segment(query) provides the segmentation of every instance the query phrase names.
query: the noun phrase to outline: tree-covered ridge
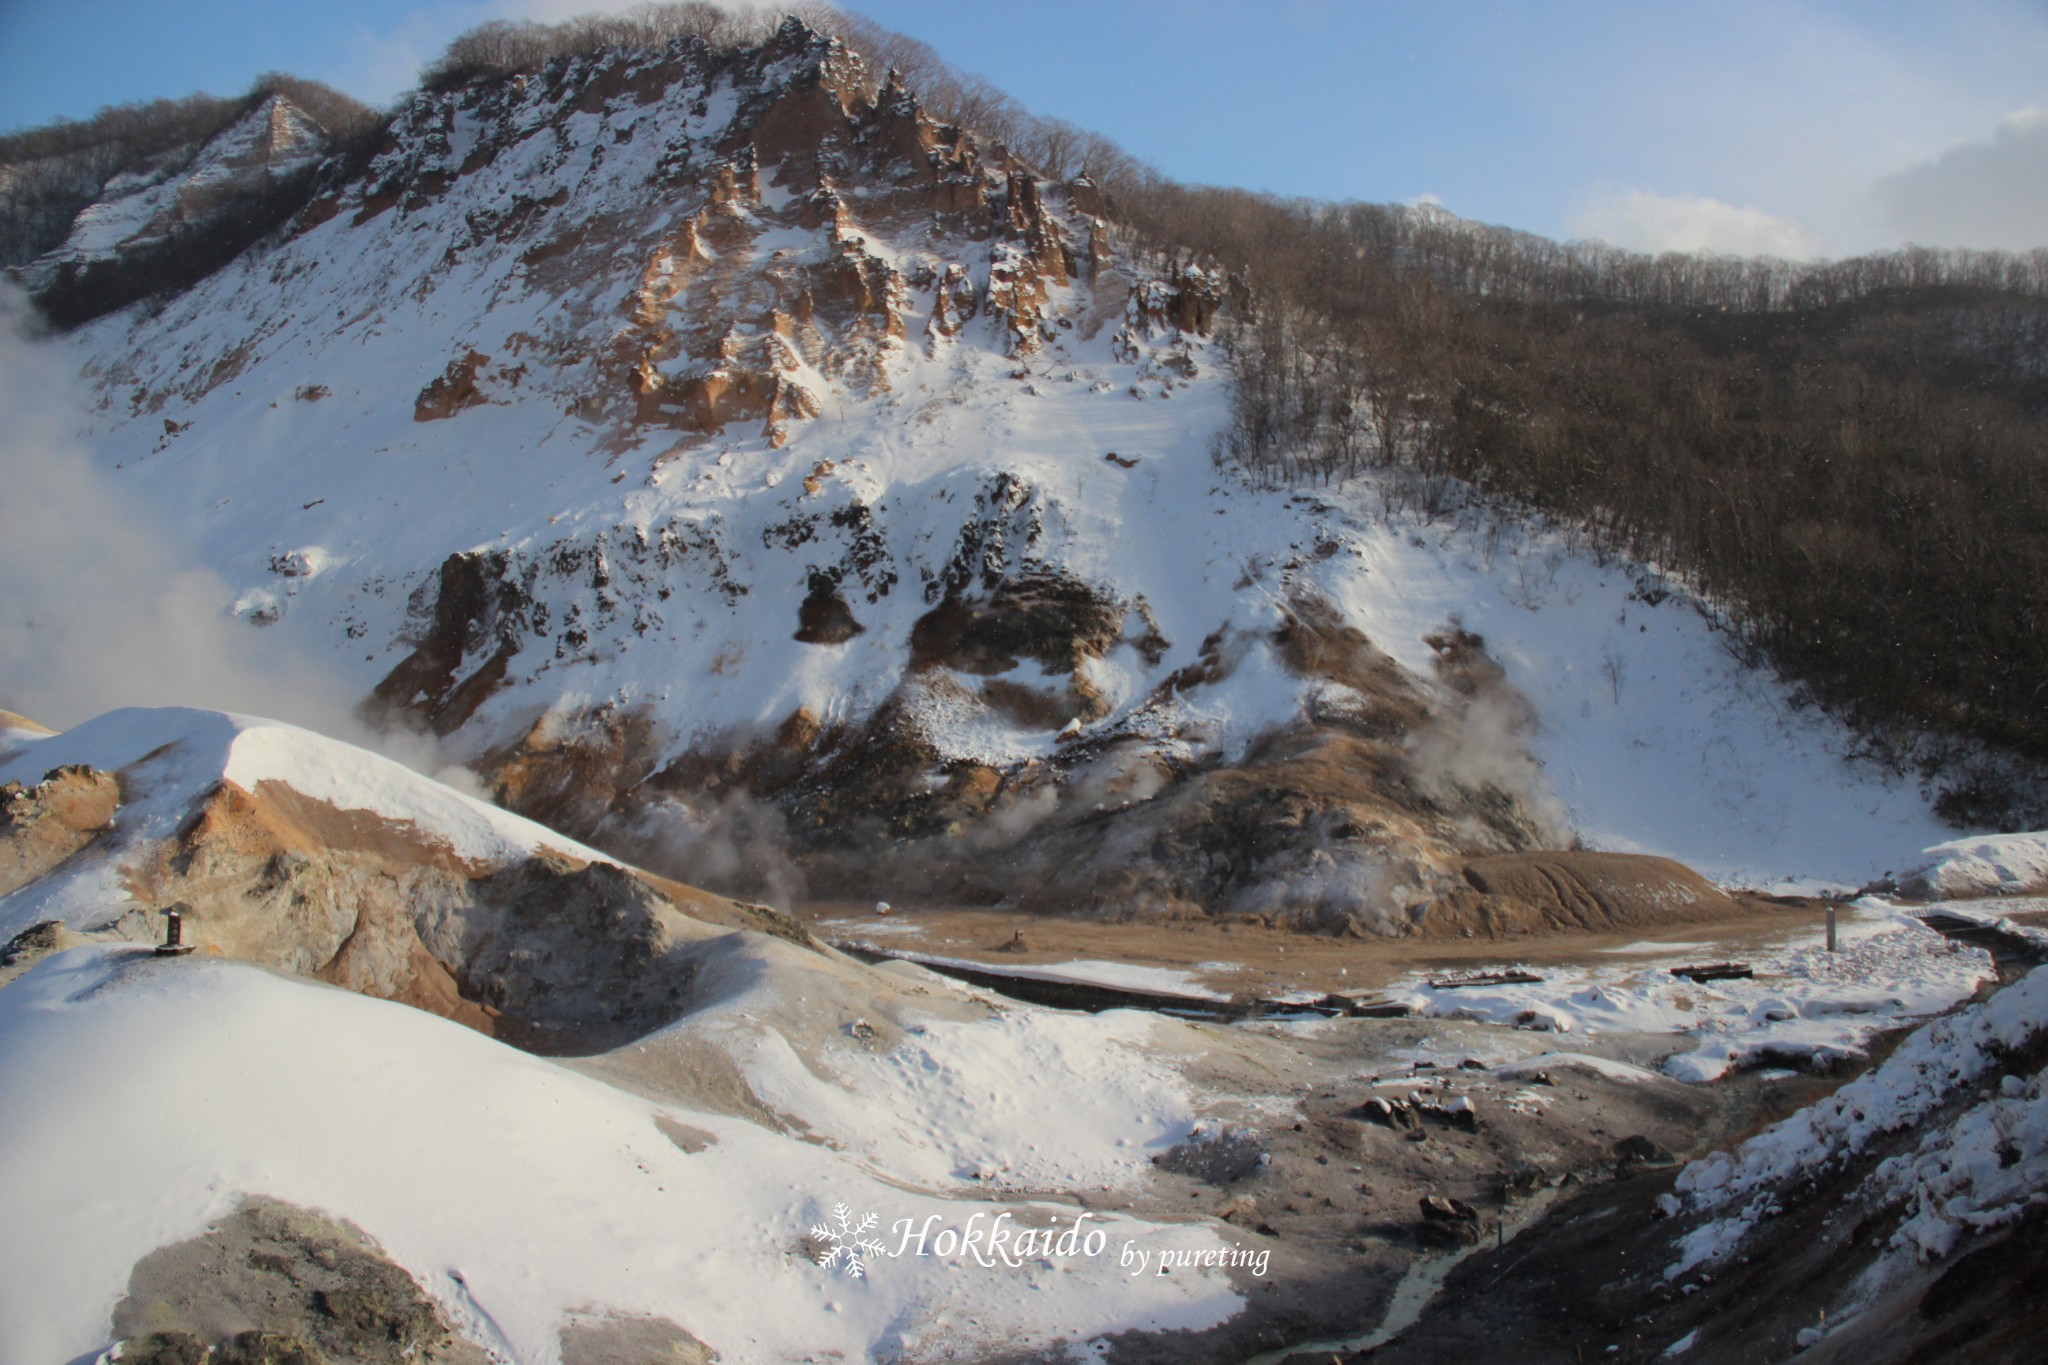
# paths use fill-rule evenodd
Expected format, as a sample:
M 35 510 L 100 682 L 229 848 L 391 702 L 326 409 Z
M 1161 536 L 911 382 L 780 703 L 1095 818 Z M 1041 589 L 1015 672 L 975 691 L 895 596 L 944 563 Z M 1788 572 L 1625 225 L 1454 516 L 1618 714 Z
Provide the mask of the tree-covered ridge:
M 95 201 L 118 174 L 144 170 L 174 173 L 192 160 L 207 142 L 274 95 L 283 95 L 339 142 L 355 139 L 382 126 L 379 114 L 330 87 L 279 73 L 260 76 L 247 93 L 230 99 L 201 94 L 106 107 L 85 120 L 62 120 L 0 136 L 0 268 L 22 265 L 62 244 L 79 212 Z
M 2048 579 L 2048 304 L 2048 254 L 1908 250 L 1824 265 L 1627 255 L 1453 225 L 1405 210 L 1282 204 L 1225 195 L 1223 222 L 1264 219 L 1265 250 L 1250 260 L 1264 307 L 1235 333 L 1238 393 L 1220 452 L 1266 477 L 1329 481 L 1373 467 L 1398 472 L 1396 496 L 1445 512 L 1467 491 L 1544 511 L 1601 549 L 1657 564 L 1723 602 L 1741 645 L 1780 667 L 1875 736 L 1935 731 L 2048 757 L 2048 630 L 2041 584 Z M 1980 816 L 1999 795 L 1964 781 L 1951 809 Z M 1205 196 L 1182 191 L 1179 222 Z

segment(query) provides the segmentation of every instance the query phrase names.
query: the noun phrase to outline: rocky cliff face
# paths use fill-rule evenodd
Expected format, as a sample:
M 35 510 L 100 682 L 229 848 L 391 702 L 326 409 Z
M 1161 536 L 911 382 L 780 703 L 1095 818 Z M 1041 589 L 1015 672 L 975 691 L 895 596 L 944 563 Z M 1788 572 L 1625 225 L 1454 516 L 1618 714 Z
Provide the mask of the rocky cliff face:
M 686 39 L 659 53 L 607 54 L 554 62 L 534 74 L 417 98 L 401 114 L 366 176 L 311 203 L 300 229 L 312 233 L 331 220 L 438 249 L 427 275 L 453 267 L 548 295 L 559 309 L 529 328 L 476 317 L 478 345 L 463 346 L 419 393 L 417 420 L 440 420 L 481 404 L 519 402 L 523 385 L 552 393 L 620 448 L 654 429 L 701 436 L 733 430 L 785 444 L 792 424 L 817 418 L 828 393 L 857 401 L 888 391 L 892 351 L 953 340 L 970 319 L 986 318 L 1007 354 L 1035 354 L 1055 331 L 1048 292 L 1093 269 L 1088 250 L 1108 229 L 1003 151 L 931 119 L 893 76 L 877 90 L 857 55 L 794 20 L 761 48 L 721 54 Z
M 1466 854 L 1556 845 L 1570 836 L 1523 744 L 1508 686 L 1451 678 L 1419 640 L 1369 639 L 1336 603 L 1356 594 L 1371 556 L 1337 505 L 1248 490 L 1208 458 L 1226 398 L 1212 326 L 1247 294 L 1219 272 L 1123 243 L 1094 185 L 1047 183 L 1001 147 L 932 120 L 894 76 L 878 79 L 845 47 L 792 20 L 759 49 L 605 52 L 412 98 L 361 175 L 329 167 L 287 227 L 185 292 L 72 334 L 97 396 L 96 442 L 133 486 L 194 526 L 245 619 L 329 660 L 379 715 L 443 734 L 515 807 L 682 876 L 722 849 L 744 889 L 866 894 L 886 883 L 939 895 L 1115 913 L 1245 913 L 1381 929 L 1414 923 Z M 1483 730 L 1502 763 L 1445 763 Z M 299 136 L 280 105 L 268 114 L 273 160 Z

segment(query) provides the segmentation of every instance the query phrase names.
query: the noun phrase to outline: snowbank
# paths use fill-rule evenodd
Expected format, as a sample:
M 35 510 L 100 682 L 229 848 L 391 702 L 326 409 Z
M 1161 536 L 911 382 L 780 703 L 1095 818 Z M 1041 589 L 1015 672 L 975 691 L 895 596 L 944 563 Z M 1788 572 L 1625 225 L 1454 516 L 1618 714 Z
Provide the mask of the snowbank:
M 1934 845 L 1924 850 L 1919 863 L 1898 878 L 1903 894 L 1926 900 L 2011 895 L 2048 890 L 2048 831 L 1964 838 Z

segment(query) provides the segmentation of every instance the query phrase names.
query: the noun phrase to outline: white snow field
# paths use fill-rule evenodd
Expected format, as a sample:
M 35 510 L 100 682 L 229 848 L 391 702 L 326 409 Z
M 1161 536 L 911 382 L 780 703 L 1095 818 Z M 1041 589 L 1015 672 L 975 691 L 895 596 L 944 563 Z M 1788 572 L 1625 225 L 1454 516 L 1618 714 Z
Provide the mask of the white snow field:
M 1098 1252 L 982 1263 L 973 1252 L 897 1256 L 899 1219 L 936 1231 L 994 1223 L 1072 1226 L 1075 1207 L 936 1196 L 876 1167 L 868 1156 L 906 1139 L 892 1103 L 931 1104 L 933 1126 L 998 1124 L 1019 1150 L 1065 1129 L 1059 1110 L 1029 1090 L 1030 1047 L 1013 1057 L 966 1034 L 934 1039 L 925 1055 L 976 1067 L 974 1091 L 945 1099 L 948 1071 L 928 1081 L 890 1080 L 889 1071 L 917 1069 L 918 1055 L 878 1059 L 867 1101 L 830 1114 L 835 1149 L 728 1117 L 649 1102 L 417 1010 L 223 961 L 155 958 L 146 949 L 90 947 L 55 955 L 0 992 L 0 1197 L 11 1233 L 0 1237 L 0 1359 L 63 1362 L 100 1349 L 131 1264 L 154 1248 L 198 1234 L 247 1194 L 267 1195 L 355 1222 L 413 1274 L 461 1330 L 509 1361 L 549 1362 L 569 1311 L 596 1308 L 670 1318 L 734 1362 L 895 1356 L 940 1342 L 963 1351 L 1073 1343 L 1132 1328 L 1208 1327 L 1233 1315 L 1243 1300 L 1220 1272 L 1132 1277 L 1116 1263 L 1121 1246 L 1220 1248 L 1213 1229 L 1088 1214 L 1081 1231 L 1103 1230 Z M 858 1278 L 807 1259 L 804 1235 L 840 1202 L 877 1216 L 884 1249 Z M 1033 1174 L 1074 1181 L 1106 1173 L 1059 1151 Z M 692 1155 L 655 1125 L 666 1117 L 714 1139 Z M 1097 1139 L 1084 1113 L 1073 1142 Z M 986 1119 L 966 1119 L 964 1108 L 994 1103 Z M 1001 1105 L 1009 1090 L 1031 1105 Z
M 690 1019 L 681 1027 L 720 1040 L 740 1062 L 751 1089 L 776 1112 L 795 1115 L 876 1170 L 929 1189 L 977 1188 L 1045 1192 L 1109 1189 L 1142 1181 L 1151 1157 L 1188 1135 L 1197 1098 L 1162 1057 L 1178 1039 L 1176 1022 L 1140 1011 L 1074 1014 L 1004 1002 L 995 1018 L 968 1022 L 935 1019 L 912 1025 L 909 1038 L 886 1052 L 862 1053 L 849 1049 L 807 1059 L 774 1029 L 727 1032 L 711 1020 Z

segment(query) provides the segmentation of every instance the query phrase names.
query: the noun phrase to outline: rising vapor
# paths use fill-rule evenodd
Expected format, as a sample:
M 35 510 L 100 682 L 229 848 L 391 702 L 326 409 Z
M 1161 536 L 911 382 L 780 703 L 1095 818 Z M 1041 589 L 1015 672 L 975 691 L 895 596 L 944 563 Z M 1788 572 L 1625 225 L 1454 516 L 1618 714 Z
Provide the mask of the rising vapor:
M 85 410 L 78 382 L 57 353 L 37 341 L 38 320 L 18 288 L 0 286 L 0 546 L 0 707 L 60 729 L 117 707 L 180 705 L 241 712 L 285 721 L 382 752 L 419 770 L 475 788 L 467 774 L 447 768 L 431 742 L 412 734 L 375 734 L 355 715 L 355 700 L 314 661 L 292 653 L 273 632 L 261 632 L 227 614 L 228 589 L 101 469 L 77 434 Z

